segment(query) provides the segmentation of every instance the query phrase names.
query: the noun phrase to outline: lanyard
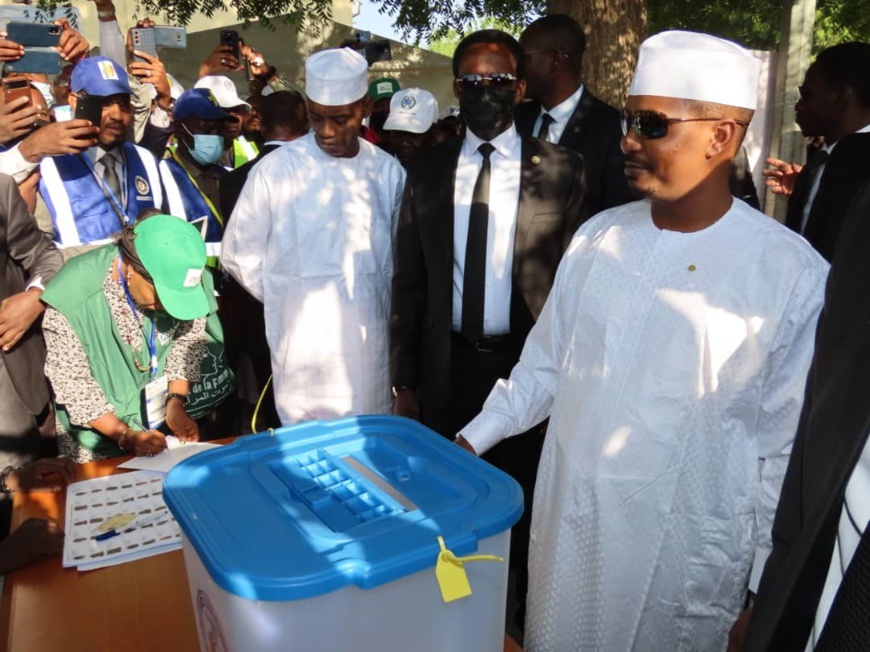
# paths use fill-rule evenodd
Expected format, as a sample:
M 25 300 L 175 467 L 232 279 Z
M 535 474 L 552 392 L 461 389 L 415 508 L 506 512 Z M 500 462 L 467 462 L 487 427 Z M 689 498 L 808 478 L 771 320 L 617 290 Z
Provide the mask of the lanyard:
M 223 220 L 221 215 L 212 202 L 200 188 L 199 185 L 187 169 L 187 168 L 177 154 L 176 150 L 170 148 L 170 153 L 173 159 L 180 165 L 187 175 L 189 179 L 201 196 L 220 225 L 223 226 Z
M 103 181 L 99 174 L 97 174 L 94 164 L 87 155 L 79 154 L 79 156 L 85 163 L 113 210 L 121 223 L 121 227 L 125 226 L 129 222 L 129 218 L 123 209 L 123 205 L 111 189 Z M 119 184 L 123 182 L 119 176 Z
M 156 379 L 158 374 L 158 362 L 156 346 L 156 313 L 153 319 L 152 317 L 151 340 L 143 333 L 150 352 L 150 367 L 152 380 Z M 139 322 L 139 316 L 134 302 L 129 292 L 126 281 L 122 273 L 121 264 L 121 256 L 119 255 L 117 259 L 117 265 L 118 275 L 124 292 L 125 298 L 130 308 L 137 323 Z M 132 352 L 135 358 L 135 351 Z

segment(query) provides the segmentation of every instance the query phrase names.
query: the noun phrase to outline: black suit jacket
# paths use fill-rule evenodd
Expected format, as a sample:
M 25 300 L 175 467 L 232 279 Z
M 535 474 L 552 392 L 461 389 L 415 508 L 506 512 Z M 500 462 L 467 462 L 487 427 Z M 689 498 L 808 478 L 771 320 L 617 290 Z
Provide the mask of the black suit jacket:
M 831 558 L 846 485 L 865 445 L 870 427 L 870 297 L 866 289 L 870 272 L 870 182 L 859 193 L 846 218 L 839 247 L 828 280 L 825 304 L 817 332 L 815 353 L 808 378 L 803 409 L 793 450 L 784 482 L 773 528 L 773 550 L 764 569 L 744 648 L 747 652 L 804 652 Z
M 0 301 L 25 290 L 27 278 L 41 277 L 43 284 L 47 283 L 63 265 L 63 257 L 55 248 L 50 238 L 39 230 L 18 190 L 16 183 L 10 176 L 0 173 Z M 47 403 L 49 398 L 47 384 L 44 374 L 45 351 L 43 339 L 37 324 L 29 330 L 11 352 L 0 352 L 19 399 L 34 414 L 39 414 Z
M 813 205 L 803 235 L 823 257 L 830 261 L 834 258 L 835 249 L 847 210 L 861 187 L 870 177 L 870 132 L 848 135 L 840 140 L 827 160 Z M 799 233 L 806 198 L 813 180 L 803 172 L 798 176 L 794 192 L 788 203 L 786 226 Z
M 391 340 L 391 365 L 393 386 L 417 388 L 424 408 L 443 409 L 446 400 L 450 361 L 453 308 L 454 215 L 454 182 L 462 140 L 456 138 L 425 151 L 409 165 L 396 239 L 392 299 Z M 583 159 L 569 150 L 530 138 L 522 138 L 520 195 L 513 253 L 511 314 L 511 337 L 518 352 L 546 301 L 560 260 L 575 231 L 586 217 Z
M 629 190 L 624 170 L 624 157 L 619 146 L 622 135 L 619 111 L 590 94 L 585 88 L 577 105 L 569 120 L 558 144 L 581 154 L 584 160 L 587 185 L 588 212 L 591 216 L 605 209 L 624 204 L 634 200 Z M 514 118 L 520 135 L 531 137 L 535 123 L 541 111 L 541 105 L 537 102 L 525 102 L 516 107 Z
M 220 183 L 220 210 L 225 222 L 224 227 L 229 219 L 242 190 L 253 167 L 257 163 L 266 155 L 279 147 L 279 145 L 271 144 L 262 147 L 258 156 L 254 159 L 248 162 L 236 169 L 229 172 L 222 177 Z

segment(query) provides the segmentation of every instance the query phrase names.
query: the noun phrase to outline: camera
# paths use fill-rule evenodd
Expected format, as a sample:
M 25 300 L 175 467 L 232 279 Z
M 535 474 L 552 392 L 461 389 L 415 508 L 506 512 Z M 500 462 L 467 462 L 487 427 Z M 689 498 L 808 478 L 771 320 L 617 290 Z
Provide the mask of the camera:
M 348 45 L 359 52 L 363 53 L 369 66 L 376 62 L 392 60 L 391 45 L 390 41 L 386 39 L 371 41 L 371 33 L 367 31 L 356 31 L 354 41 L 348 42 Z

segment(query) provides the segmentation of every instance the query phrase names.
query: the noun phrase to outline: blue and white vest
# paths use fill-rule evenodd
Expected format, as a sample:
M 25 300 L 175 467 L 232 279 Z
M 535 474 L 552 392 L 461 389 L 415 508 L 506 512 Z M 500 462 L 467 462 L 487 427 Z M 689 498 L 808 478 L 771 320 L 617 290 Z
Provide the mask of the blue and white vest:
M 220 245 L 223 233 L 223 222 L 217 206 L 210 206 L 200 191 L 191 180 L 187 172 L 179 163 L 172 159 L 162 159 L 159 164 L 166 195 L 166 211 L 173 216 L 180 217 L 195 225 L 203 235 L 208 256 L 216 258 L 220 256 Z
M 92 167 L 82 154 L 71 154 L 44 158 L 40 164 L 40 193 L 52 216 L 55 243 L 59 248 L 84 245 L 101 245 L 110 242 L 115 234 L 126 224 L 135 220 L 141 211 L 150 208 L 163 208 L 163 191 L 156 158 L 144 148 L 125 142 L 123 146 L 126 189 L 126 205 L 117 207 L 123 215 L 118 215 L 96 179 Z

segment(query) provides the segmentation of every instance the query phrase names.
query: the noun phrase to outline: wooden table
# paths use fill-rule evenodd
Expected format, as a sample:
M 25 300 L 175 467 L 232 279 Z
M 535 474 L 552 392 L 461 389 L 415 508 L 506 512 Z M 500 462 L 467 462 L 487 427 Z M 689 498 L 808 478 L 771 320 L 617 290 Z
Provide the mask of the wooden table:
M 83 572 L 63 568 L 58 557 L 6 575 L 0 607 L 0 651 L 11 652 L 197 652 L 199 646 L 183 558 L 180 550 L 95 571 Z M 12 528 L 31 517 L 52 517 L 64 524 L 66 493 L 16 494 Z M 76 466 L 76 481 L 123 472 L 114 468 L 127 457 Z M 506 636 L 504 652 L 522 652 L 516 644 Z

